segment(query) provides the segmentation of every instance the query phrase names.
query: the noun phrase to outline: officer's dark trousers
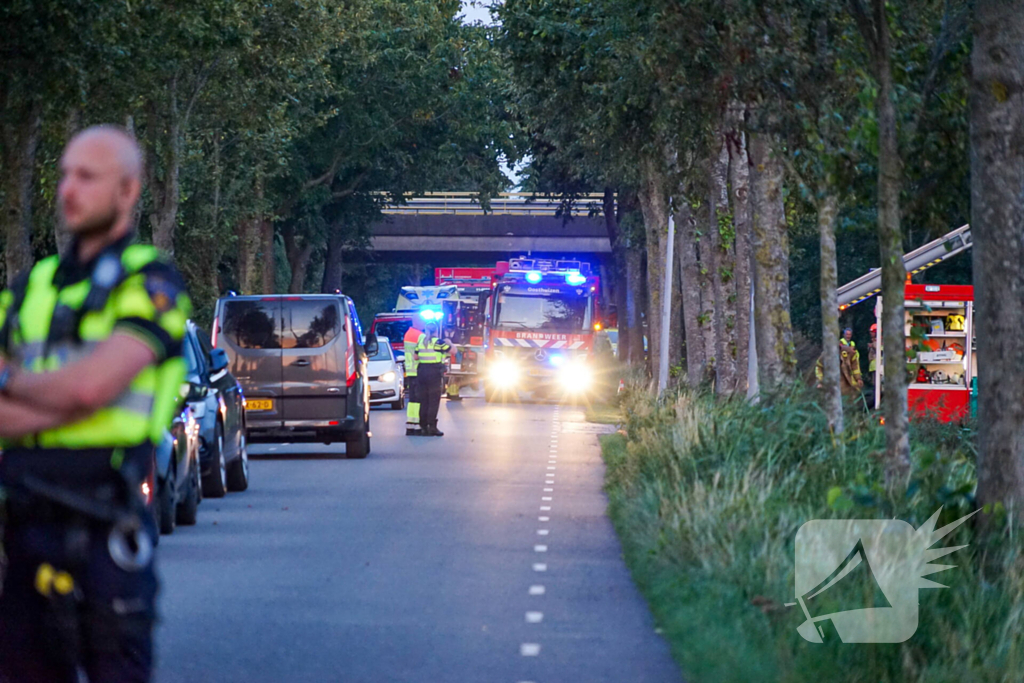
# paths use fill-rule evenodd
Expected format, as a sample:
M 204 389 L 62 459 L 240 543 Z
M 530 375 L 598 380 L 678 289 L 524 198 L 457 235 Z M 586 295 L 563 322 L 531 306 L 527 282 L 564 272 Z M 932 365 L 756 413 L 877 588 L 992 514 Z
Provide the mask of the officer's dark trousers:
M 8 561 L 0 595 L 0 683 L 71 683 L 79 681 L 75 666 L 62 655 L 64 651 L 53 627 L 56 613 L 49 600 L 36 589 L 35 581 L 39 565 L 48 563 L 58 570 L 69 570 L 84 598 L 78 605 L 79 659 L 90 683 L 143 683 L 149 681 L 152 665 L 152 639 L 157 581 L 153 563 L 141 571 L 126 572 L 113 563 L 107 548 L 108 531 L 100 521 L 90 525 L 90 541 L 84 553 L 72 560 L 65 542 L 66 520 L 60 514 L 43 519 L 9 507 L 3 543 Z M 156 533 L 151 520 L 147 520 L 150 533 Z M 0 467 L 0 479 L 8 467 Z M 82 565 L 73 569 L 80 560 Z
M 443 364 L 439 363 L 433 364 L 425 364 L 421 363 L 418 367 L 419 397 L 421 405 L 420 422 L 422 429 L 433 428 L 437 426 L 438 413 L 443 390 Z

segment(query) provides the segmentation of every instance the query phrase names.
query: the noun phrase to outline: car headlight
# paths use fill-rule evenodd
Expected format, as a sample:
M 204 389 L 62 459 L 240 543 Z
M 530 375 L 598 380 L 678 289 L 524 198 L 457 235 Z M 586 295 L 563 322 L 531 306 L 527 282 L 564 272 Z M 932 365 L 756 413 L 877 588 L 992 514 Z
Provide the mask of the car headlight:
M 593 370 L 581 361 L 576 361 L 566 365 L 559 374 L 560 382 L 564 390 L 568 392 L 577 393 L 586 391 L 590 389 L 593 383 Z
M 396 377 L 396 373 L 392 371 L 388 371 L 383 374 L 379 377 L 379 381 L 384 382 L 390 382 L 394 381 Z
M 489 372 L 490 380 L 497 386 L 506 388 L 514 386 L 519 381 L 519 368 L 512 360 L 500 359 L 490 365 Z

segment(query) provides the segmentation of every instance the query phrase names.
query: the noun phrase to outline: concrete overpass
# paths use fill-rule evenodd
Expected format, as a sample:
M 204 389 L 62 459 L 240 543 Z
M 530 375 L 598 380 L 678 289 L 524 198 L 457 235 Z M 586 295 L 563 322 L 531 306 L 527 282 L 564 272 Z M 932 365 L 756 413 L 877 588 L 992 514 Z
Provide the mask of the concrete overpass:
M 403 262 L 427 262 L 438 265 L 486 264 L 516 256 L 528 254 L 551 257 L 569 256 L 586 257 L 597 266 L 609 258 L 611 250 L 604 219 L 600 214 L 601 195 L 588 196 L 579 202 L 571 217 L 558 216 L 559 200 L 535 199 L 529 193 L 507 193 L 492 200 L 488 211 L 484 211 L 471 193 L 437 193 L 409 200 L 406 205 L 389 207 L 384 212 L 386 220 L 373 226 L 371 240 L 373 255 L 380 260 Z

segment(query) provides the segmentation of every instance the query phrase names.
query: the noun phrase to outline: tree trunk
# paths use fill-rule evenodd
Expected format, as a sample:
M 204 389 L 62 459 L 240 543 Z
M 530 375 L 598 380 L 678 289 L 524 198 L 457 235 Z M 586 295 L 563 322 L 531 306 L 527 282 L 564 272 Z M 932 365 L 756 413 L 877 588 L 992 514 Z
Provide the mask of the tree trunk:
M 891 71 L 891 54 L 888 24 L 885 18 L 884 0 L 874 0 L 879 50 L 876 56 L 875 72 L 879 85 L 877 104 L 879 136 L 878 221 L 882 279 L 883 312 L 882 316 L 883 348 L 894 352 L 884 353 L 885 389 L 884 409 L 886 441 L 887 481 L 895 481 L 909 471 L 910 461 L 906 360 L 905 353 L 904 321 L 905 285 L 906 273 L 903 261 L 903 244 L 900 218 L 901 162 L 898 146 L 895 95 Z
M 151 101 L 148 106 L 146 138 L 146 174 L 152 206 L 149 215 L 153 244 L 172 259 L 174 254 L 174 241 L 180 197 L 179 175 L 182 144 L 177 102 L 175 77 L 172 81 L 169 91 L 170 104 L 165 121 L 158 111 L 156 101 Z
M 627 362 L 634 367 L 639 368 L 644 367 L 646 361 L 644 343 L 645 331 L 643 325 L 646 303 L 645 278 L 643 268 L 643 253 L 637 245 L 628 245 L 626 251 L 627 291 L 626 316 L 630 333 Z
M 683 317 L 685 351 L 688 383 L 693 388 L 697 388 L 705 378 L 707 366 L 707 353 L 701 328 L 701 314 L 703 310 L 699 255 L 699 239 L 696 219 L 693 208 L 687 198 L 681 197 L 676 204 L 677 254 L 681 295 L 680 301 Z
M 662 299 L 664 283 L 664 269 L 666 262 L 665 248 L 667 243 L 668 206 L 664 175 L 653 160 L 647 159 L 642 162 L 643 179 L 639 197 L 644 222 L 647 259 L 647 309 L 648 365 L 652 377 L 658 378 L 660 364 Z
M 2 169 L 4 204 L 2 214 L 5 254 L 6 279 L 9 286 L 19 274 L 31 268 L 33 261 L 31 242 L 33 227 L 32 217 L 35 162 L 41 135 L 42 120 L 39 103 L 32 103 L 23 114 L 23 118 L 18 117 L 13 121 L 7 121 L 2 124 L 3 144 Z M 6 110 L 12 112 L 12 106 Z
M 332 293 L 343 290 L 343 259 L 344 235 L 343 226 L 336 226 L 330 231 L 325 259 L 325 269 L 321 289 L 322 293 Z
M 743 109 L 737 107 L 733 114 L 736 124 L 727 137 L 727 144 L 729 152 L 729 179 L 734 238 L 734 257 L 733 274 L 728 295 L 735 312 L 731 353 L 736 365 L 733 394 L 746 395 L 749 368 L 751 267 L 751 217 L 749 161 L 745 135 L 737 126 Z
M 844 420 L 840 381 L 840 362 L 838 346 L 840 336 L 839 325 L 839 311 L 837 297 L 837 270 L 835 229 L 838 215 L 838 198 L 832 194 L 824 194 L 817 207 L 820 242 L 820 299 L 822 326 L 822 356 L 823 376 L 820 382 L 826 416 L 833 431 L 838 434 L 844 432 Z
M 273 222 L 261 215 L 258 222 L 259 228 L 261 258 L 260 267 L 262 291 L 269 294 L 277 292 L 276 277 L 276 264 Z
M 972 62 L 971 99 L 971 162 L 973 255 L 977 330 L 979 417 L 978 498 L 983 505 L 1000 503 L 1020 517 L 1024 508 L 1024 363 L 1024 270 L 1020 267 L 1024 260 L 1024 0 L 977 0 Z
M 711 223 L 710 228 L 712 261 L 710 265 L 713 297 L 715 304 L 715 392 L 721 396 L 731 395 L 735 389 L 737 370 L 735 349 L 736 299 L 731 295 L 734 290 L 733 280 L 735 273 L 734 226 L 730 208 L 728 180 L 729 168 L 729 150 L 723 135 L 720 131 L 716 138 L 720 143 L 718 153 L 713 161 L 710 175 L 711 191 Z
M 287 258 L 290 269 L 289 293 L 297 294 L 303 293 L 307 276 L 309 263 L 313 252 L 313 245 L 307 240 L 298 237 L 293 228 L 287 228 L 282 234 Z
M 58 253 L 62 258 L 67 254 L 73 241 L 72 236 L 58 215 L 54 221 L 54 237 Z M 65 134 L 64 138 L 66 146 L 80 129 L 82 114 L 81 109 L 74 107 L 67 112 L 65 119 Z M 134 135 L 134 130 L 129 130 L 130 134 Z M 140 208 L 137 204 L 136 209 L 137 214 Z
M 752 176 L 753 238 L 756 347 L 760 381 L 767 392 L 795 377 L 796 364 L 790 308 L 789 281 L 789 250 L 783 191 L 784 168 L 765 136 L 751 136 L 749 148 L 753 170 Z

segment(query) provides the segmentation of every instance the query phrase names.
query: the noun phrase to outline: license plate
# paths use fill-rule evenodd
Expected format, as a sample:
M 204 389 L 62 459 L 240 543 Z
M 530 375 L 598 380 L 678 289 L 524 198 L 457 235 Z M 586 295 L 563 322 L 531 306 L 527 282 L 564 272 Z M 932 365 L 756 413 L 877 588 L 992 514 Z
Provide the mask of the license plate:
M 552 376 L 550 372 L 542 370 L 531 370 L 529 374 L 532 377 L 547 377 Z
M 453 363 L 449 366 L 451 370 L 461 370 L 461 364 L 457 363 Z
M 273 401 L 269 399 L 246 399 L 245 403 L 245 407 L 247 410 L 260 411 L 268 411 L 273 409 Z

